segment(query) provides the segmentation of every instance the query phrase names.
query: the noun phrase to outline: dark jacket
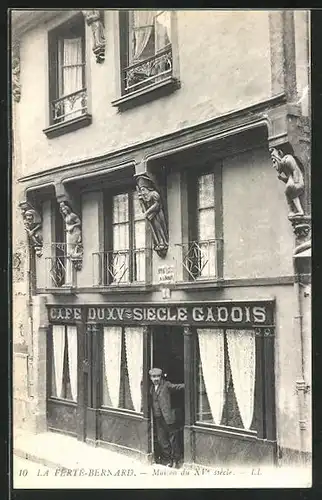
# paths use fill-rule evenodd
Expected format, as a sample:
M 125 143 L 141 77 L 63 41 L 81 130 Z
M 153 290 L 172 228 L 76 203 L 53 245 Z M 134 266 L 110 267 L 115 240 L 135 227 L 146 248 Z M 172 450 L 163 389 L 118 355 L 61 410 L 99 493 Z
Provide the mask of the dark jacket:
M 164 419 L 167 424 L 174 424 L 176 419 L 175 414 L 175 410 L 171 406 L 171 393 L 177 391 L 184 390 L 184 384 L 173 384 L 168 381 L 161 379 L 160 384 L 156 392 L 156 396 L 158 399 L 162 415 Z M 152 406 L 152 395 L 155 390 L 153 384 L 150 388 L 150 401 Z

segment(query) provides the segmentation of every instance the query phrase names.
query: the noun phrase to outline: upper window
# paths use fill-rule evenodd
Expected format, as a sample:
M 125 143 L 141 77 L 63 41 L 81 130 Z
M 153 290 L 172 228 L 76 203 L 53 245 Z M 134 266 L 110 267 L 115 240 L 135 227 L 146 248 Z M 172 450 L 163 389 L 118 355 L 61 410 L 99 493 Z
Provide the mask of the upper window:
M 113 195 L 109 192 L 106 193 L 105 202 L 105 251 L 94 254 L 94 267 L 97 273 L 98 284 L 103 285 L 119 285 L 133 283 L 146 283 L 147 257 L 145 219 L 138 197 L 137 192 L 131 190 L 127 192 L 120 192 Z
M 62 26 L 49 33 L 49 67 L 50 101 L 50 124 L 52 125 L 69 121 L 82 116 L 87 112 L 87 94 L 85 76 L 85 28 L 83 15 L 80 14 Z
M 188 192 L 189 230 L 187 243 L 182 245 L 182 263 L 184 271 L 184 280 L 211 279 L 216 279 L 222 277 L 222 235 L 221 182 L 221 169 L 219 164 L 213 168 L 208 170 L 203 173 L 195 175 L 195 173 L 189 175 Z
M 172 77 L 173 70 L 171 21 L 173 14 L 171 11 L 143 10 L 141 11 L 120 12 L 121 32 L 121 66 L 122 94 L 126 94 L 136 92 L 148 86 L 152 86 L 168 79 Z

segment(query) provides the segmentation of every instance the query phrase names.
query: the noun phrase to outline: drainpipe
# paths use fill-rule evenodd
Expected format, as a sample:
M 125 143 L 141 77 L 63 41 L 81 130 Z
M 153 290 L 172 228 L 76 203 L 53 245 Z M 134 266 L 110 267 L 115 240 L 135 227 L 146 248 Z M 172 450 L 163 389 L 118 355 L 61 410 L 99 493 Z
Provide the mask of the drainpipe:
M 311 227 L 311 220 L 309 216 L 302 216 L 291 219 L 291 221 L 295 235 L 296 245 L 294 252 L 293 259 L 295 280 L 294 287 L 296 302 L 296 309 L 294 319 L 294 332 L 295 338 L 300 338 L 301 360 L 301 365 L 299 375 L 296 381 L 296 391 L 298 396 L 299 412 L 300 446 L 300 450 L 302 457 L 305 450 L 305 432 L 307 428 L 307 418 L 305 405 L 306 401 L 306 395 L 309 390 L 309 385 L 305 379 L 306 375 L 306 359 L 311 354 L 307 352 L 303 329 L 303 315 L 301 293 L 301 286 L 305 286 L 301 282 L 301 276 L 300 259 L 306 259 L 299 256 L 300 252 L 311 247 L 310 235 Z

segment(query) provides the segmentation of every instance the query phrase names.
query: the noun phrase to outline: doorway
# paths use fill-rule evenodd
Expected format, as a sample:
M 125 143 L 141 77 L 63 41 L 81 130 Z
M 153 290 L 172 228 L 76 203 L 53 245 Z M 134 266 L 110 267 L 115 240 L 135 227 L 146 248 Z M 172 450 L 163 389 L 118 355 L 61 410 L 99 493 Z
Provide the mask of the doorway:
M 180 384 L 184 383 L 184 340 L 182 327 L 172 326 L 159 326 L 154 328 L 153 333 L 152 367 L 161 368 L 165 379 L 174 384 Z M 175 425 L 177 432 L 176 438 L 182 461 L 184 456 L 183 443 L 183 432 L 185 417 L 184 412 L 185 404 L 184 391 L 174 391 L 171 395 L 171 406 L 174 411 L 175 417 Z M 159 462 L 159 449 L 154 427 L 154 456 L 156 461 Z

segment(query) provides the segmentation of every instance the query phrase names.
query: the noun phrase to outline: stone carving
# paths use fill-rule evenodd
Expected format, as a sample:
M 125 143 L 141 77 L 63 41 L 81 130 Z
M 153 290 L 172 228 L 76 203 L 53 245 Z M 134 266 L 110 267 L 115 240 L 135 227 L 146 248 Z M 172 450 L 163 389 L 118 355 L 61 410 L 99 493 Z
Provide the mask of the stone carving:
M 93 40 L 93 52 L 96 57 L 96 61 L 101 64 L 105 59 L 105 48 L 106 42 L 104 30 L 103 18 L 101 14 L 101 11 L 97 10 L 86 10 L 82 11 L 86 21 L 87 25 L 91 27 Z
M 19 102 L 21 97 L 20 71 L 20 63 L 19 48 L 16 44 L 12 51 L 12 93 L 13 97 L 16 102 Z
M 291 154 L 285 154 L 280 149 L 272 148 L 270 152 L 273 165 L 277 172 L 280 180 L 286 184 L 285 191 L 286 198 L 290 209 L 289 218 L 303 216 L 304 212 L 301 204 L 300 197 L 304 192 L 304 179 L 299 160 Z
M 153 237 L 154 249 L 160 257 L 165 257 L 169 246 L 168 237 L 168 230 L 160 194 L 151 178 L 145 173 L 143 174 L 138 174 L 135 176 L 137 185 L 137 189 L 138 195 L 145 218 L 148 220 Z
M 23 204 L 21 207 L 22 213 L 25 229 L 27 233 L 29 241 L 30 247 L 34 249 L 36 255 L 41 257 L 42 253 L 43 244 L 42 231 L 42 225 L 41 218 L 37 211 L 27 204 Z
M 82 240 L 81 220 L 72 210 L 66 201 L 61 201 L 59 205 L 60 207 L 60 211 L 63 217 L 65 223 L 66 239 L 66 251 L 67 257 L 70 257 L 73 264 L 76 270 L 80 270 L 82 266 L 83 249 Z
M 311 248 L 311 217 L 303 215 L 303 216 L 292 217 L 291 221 L 292 225 L 295 236 L 296 242 L 296 247 L 294 251 L 294 256 L 302 252 Z

